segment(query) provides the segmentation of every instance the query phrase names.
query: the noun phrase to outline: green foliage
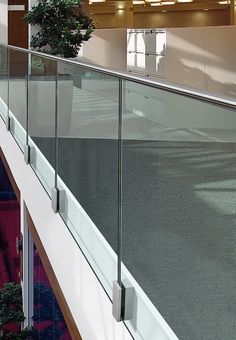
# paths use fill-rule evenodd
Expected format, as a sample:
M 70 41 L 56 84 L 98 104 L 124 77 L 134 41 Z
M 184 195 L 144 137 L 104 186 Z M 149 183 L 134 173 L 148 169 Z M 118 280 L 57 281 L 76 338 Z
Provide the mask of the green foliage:
M 17 340 L 26 339 L 30 338 L 33 334 L 33 329 L 28 327 L 22 330 L 20 326 L 25 319 L 22 306 L 22 289 L 20 284 L 12 283 L 6 283 L 0 291 L 0 339 L 5 340 L 9 339 L 10 340 Z M 16 331 L 13 333 L 11 329 L 10 331 L 9 324 L 10 326 L 14 325 L 16 327 Z
M 36 34 L 31 37 L 31 47 L 39 51 L 49 52 L 54 55 L 59 55 L 66 58 L 72 58 L 77 56 L 79 48 L 80 48 L 83 42 L 89 40 L 94 27 L 92 20 L 82 12 L 81 4 L 81 0 L 38 0 L 36 5 L 32 7 L 32 9 L 25 17 L 25 18 L 29 24 L 40 26 L 40 30 Z
M 4 335 L 0 335 L 0 339 L 3 340 L 21 340 L 36 339 L 36 336 L 34 336 L 34 332 L 33 328 L 26 327 L 25 329 L 18 331 L 20 332 L 15 333 L 8 331 L 9 332 L 4 331 Z
M 8 323 L 20 323 L 24 320 L 24 316 L 22 306 L 22 293 L 21 286 L 18 284 L 12 283 L 8 283 L 4 285 L 4 286 L 0 291 L 0 326 L 1 326 Z

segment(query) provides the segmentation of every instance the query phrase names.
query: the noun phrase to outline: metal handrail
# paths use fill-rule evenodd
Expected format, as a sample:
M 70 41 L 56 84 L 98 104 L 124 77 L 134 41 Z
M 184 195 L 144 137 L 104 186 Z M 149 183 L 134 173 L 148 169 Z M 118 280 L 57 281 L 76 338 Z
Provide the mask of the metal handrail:
M 35 51 L 1 43 L 0 45 L 8 48 L 30 54 L 47 58 L 55 61 L 60 62 L 66 63 L 71 65 L 75 65 L 81 68 L 102 73 L 103 74 L 128 81 L 134 82 L 139 84 L 149 86 L 158 89 L 177 94 L 187 97 L 199 100 L 201 101 L 236 110 L 236 100 L 225 98 L 219 97 L 212 94 L 179 86 L 166 82 L 160 82 L 144 78 L 144 77 L 132 75 L 124 72 L 112 70 L 104 67 L 94 65 L 76 60 L 69 60 L 61 57 L 55 56 L 45 53 Z

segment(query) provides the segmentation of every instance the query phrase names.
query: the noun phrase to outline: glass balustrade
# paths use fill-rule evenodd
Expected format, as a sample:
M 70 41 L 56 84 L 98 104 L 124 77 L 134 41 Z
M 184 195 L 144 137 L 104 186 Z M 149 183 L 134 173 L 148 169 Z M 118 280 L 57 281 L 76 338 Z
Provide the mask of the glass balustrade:
M 129 81 L 124 81 L 123 131 L 122 169 L 123 235 L 122 243 L 123 251 L 123 263 L 179 338 L 184 340 L 215 339 L 232 339 L 236 333 L 234 298 L 236 285 L 235 280 L 236 273 L 234 264 L 236 197 L 235 187 L 236 183 L 235 167 L 236 163 L 236 121 L 235 110 L 227 109 L 198 100 L 156 89 Z M 137 314 L 127 324 L 135 330 Z M 124 272 L 123 280 L 128 277 Z M 153 330 L 146 328 L 152 334 Z
M 51 195 L 51 191 L 54 184 L 55 172 L 54 170 L 56 162 L 55 158 L 56 156 L 55 152 L 56 138 L 55 140 L 56 128 L 55 124 L 56 110 L 57 62 L 45 57 L 31 55 L 30 61 L 29 84 L 29 107 L 28 105 L 29 114 L 28 121 L 30 153 L 30 163 L 49 195 Z
M 29 144 L 30 150 L 29 162 L 50 197 L 53 186 L 59 190 L 59 200 L 58 211 L 111 300 L 113 280 L 134 287 L 133 315 L 125 323 L 135 339 L 150 340 L 181 340 L 217 339 L 232 340 L 236 332 L 234 299 L 235 301 L 236 273 L 234 264 L 236 199 L 235 190 L 236 136 L 235 102 L 222 104 L 216 99 L 211 101 L 196 94 L 191 96 L 179 88 L 179 95 L 161 85 L 142 83 L 125 74 L 117 74 L 81 64 L 34 53 L 0 46 L 0 113 L 5 121 L 10 114 L 10 130 L 22 150 Z
M 8 112 L 8 63 L 8 50 L 6 46 L 1 46 L 0 44 L 0 114 L 3 120 L 6 121 L 6 119 Z
M 78 239 L 85 254 L 91 259 L 91 253 L 94 262 L 93 266 L 110 296 L 112 295 L 112 282 L 116 279 L 114 263 L 104 266 L 104 260 L 112 256 L 105 251 L 106 240 L 116 253 L 117 244 L 116 240 L 117 228 L 117 194 L 118 166 L 117 162 L 118 146 L 117 142 L 118 138 L 118 79 L 110 76 L 101 77 L 100 73 L 85 69 L 66 63 L 59 63 L 58 68 L 58 175 L 68 189 L 61 198 L 60 207 L 60 213 L 63 219 L 70 225 L 73 235 Z M 98 228 L 105 239 L 100 240 L 104 245 L 104 250 L 94 242 L 94 228 Z M 81 206 L 81 212 L 70 215 L 70 207 L 74 203 L 69 191 Z M 79 221 L 79 214 L 83 214 L 85 223 L 82 225 Z
M 26 123 L 27 101 L 27 88 L 28 66 L 28 53 L 12 49 L 8 49 L 9 67 L 9 94 L 8 92 L 9 100 L 9 110 L 10 126 L 10 130 L 20 147 L 22 151 L 24 150 L 25 140 Z

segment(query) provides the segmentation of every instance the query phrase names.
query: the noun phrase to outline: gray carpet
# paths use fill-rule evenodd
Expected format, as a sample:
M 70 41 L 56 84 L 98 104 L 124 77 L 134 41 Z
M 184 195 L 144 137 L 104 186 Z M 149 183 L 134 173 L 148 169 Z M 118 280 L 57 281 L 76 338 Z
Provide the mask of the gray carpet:
M 140 285 L 180 339 L 187 340 L 232 340 L 236 338 L 236 225 L 236 147 L 234 143 L 178 142 L 133 141 L 124 141 L 123 162 L 123 251 L 123 261 Z M 65 182 L 111 245 L 116 251 L 117 201 L 117 144 L 116 140 L 80 139 L 61 138 L 59 142 L 59 174 Z M 48 159 L 52 162 L 53 142 L 46 138 L 34 139 Z

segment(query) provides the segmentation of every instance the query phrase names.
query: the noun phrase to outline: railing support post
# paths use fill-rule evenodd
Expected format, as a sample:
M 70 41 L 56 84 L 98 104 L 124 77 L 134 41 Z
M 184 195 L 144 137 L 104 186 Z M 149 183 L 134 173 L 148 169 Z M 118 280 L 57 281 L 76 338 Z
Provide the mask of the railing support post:
M 24 159 L 26 164 L 29 164 L 30 162 L 30 155 L 29 136 L 29 71 L 30 59 L 30 55 L 28 52 L 27 57 L 27 69 L 26 88 L 26 143 L 24 147 Z
M 122 132 L 123 98 L 123 82 L 122 78 L 119 78 L 119 96 L 118 129 L 118 212 L 117 235 L 117 281 L 113 281 L 113 305 L 112 312 L 115 319 L 117 321 L 127 320 L 132 318 L 133 312 L 134 289 L 125 279 L 122 283 L 121 273 L 122 253 L 122 203 L 123 205 L 122 198 Z
M 59 91 L 58 86 L 58 62 L 56 62 L 55 89 L 55 120 L 54 139 L 54 143 L 55 149 L 54 147 L 55 155 L 54 161 L 55 167 L 55 183 L 53 188 L 52 189 L 52 209 L 56 214 L 59 210 L 59 198 L 60 192 L 58 188 L 57 180 L 58 172 L 58 94 L 59 96 L 58 91 Z
M 10 50 L 8 47 L 7 52 L 7 71 L 8 75 L 7 82 L 7 110 L 6 123 L 6 127 L 7 131 L 10 131 L 10 117 L 9 113 L 10 109 L 9 110 L 10 100 L 10 91 L 9 93 L 10 85 Z

